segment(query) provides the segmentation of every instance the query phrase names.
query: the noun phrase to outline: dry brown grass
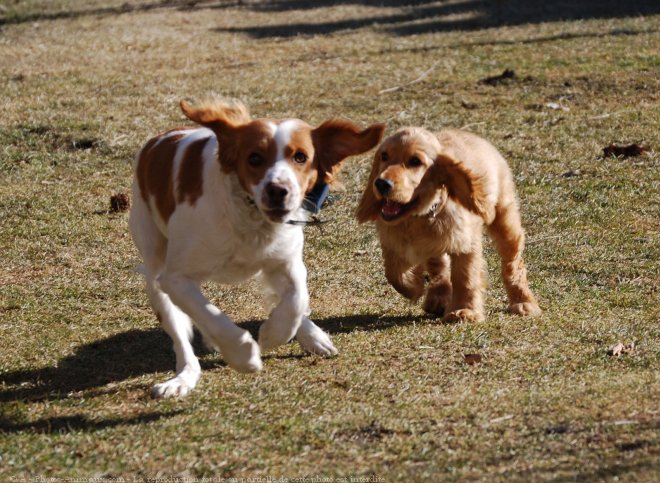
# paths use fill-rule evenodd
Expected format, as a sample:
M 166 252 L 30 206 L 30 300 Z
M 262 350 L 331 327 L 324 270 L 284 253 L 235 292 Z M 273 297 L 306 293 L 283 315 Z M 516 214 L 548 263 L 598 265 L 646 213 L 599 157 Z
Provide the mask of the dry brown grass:
M 658 31 L 660 19 L 651 2 L 626 2 L 618 16 L 607 1 L 600 8 L 577 10 L 586 20 L 565 20 L 512 0 L 498 3 L 509 25 L 496 16 L 461 10 L 462 2 L 422 2 L 407 8 L 400 2 L 319 2 L 242 2 L 174 2 L 36 0 L 6 3 L 0 30 L 1 153 L 0 158 L 0 479 L 48 476 L 152 478 L 158 476 L 378 476 L 387 480 L 657 480 L 659 459 L 658 308 L 659 211 L 657 151 L 631 159 L 601 158 L 601 148 L 612 142 L 646 142 L 657 150 L 660 132 Z M 148 399 L 148 387 L 171 374 L 175 358 L 148 307 L 141 280 L 132 270 L 139 261 L 127 233 L 126 214 L 108 214 L 110 195 L 130 188 L 130 157 L 149 136 L 184 121 L 176 106 L 180 98 L 199 99 L 210 93 L 241 98 L 257 116 L 298 116 L 313 124 L 338 114 L 364 124 L 386 120 L 389 132 L 403 125 L 464 126 L 494 142 L 510 160 L 518 184 L 529 241 L 526 253 L 532 285 L 546 312 L 534 322 L 507 315 L 494 252 L 488 247 L 490 281 L 486 323 L 471 325 L 442 325 L 408 304 L 385 283 L 375 232 L 357 226 L 352 217 L 369 170 L 368 155 L 347 163 L 341 201 L 322 213 L 334 221 L 322 230 L 307 229 L 306 254 L 314 319 L 331 332 L 341 355 L 333 360 L 304 356 L 295 344 L 285 346 L 266 359 L 263 373 L 245 377 L 226 368 L 215 354 L 203 357 L 204 374 L 198 389 L 186 400 L 156 402 Z M 207 287 L 217 304 L 252 329 L 263 316 L 255 286 L 236 288 Z M 495 88 L 477 81 L 503 71 L 513 67 L 519 78 Z M 611 358 L 607 350 L 618 341 L 636 344 L 634 352 Z M 434 67 L 420 82 L 383 95 L 378 92 L 414 80 Z M 464 355 L 481 354 L 481 363 L 466 365 Z M 567 107 L 567 112 L 546 107 L 551 101 Z M 648 16 L 627 16 L 636 6 Z

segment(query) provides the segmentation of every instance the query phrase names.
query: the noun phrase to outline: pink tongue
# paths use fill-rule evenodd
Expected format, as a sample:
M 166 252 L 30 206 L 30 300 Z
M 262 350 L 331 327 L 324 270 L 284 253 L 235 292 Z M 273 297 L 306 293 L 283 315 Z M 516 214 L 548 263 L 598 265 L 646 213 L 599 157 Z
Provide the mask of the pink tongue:
M 401 210 L 401 205 L 398 203 L 388 200 L 387 201 L 385 205 L 384 205 L 382 209 L 382 213 L 389 216 L 397 215 Z

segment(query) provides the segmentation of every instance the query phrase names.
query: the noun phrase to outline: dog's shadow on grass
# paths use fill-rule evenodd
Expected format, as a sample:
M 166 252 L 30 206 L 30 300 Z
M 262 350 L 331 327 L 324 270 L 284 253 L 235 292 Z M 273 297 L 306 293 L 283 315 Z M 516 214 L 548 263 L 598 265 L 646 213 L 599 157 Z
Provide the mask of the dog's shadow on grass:
M 167 412 L 157 411 L 126 418 L 116 417 L 117 418 L 94 419 L 80 414 L 68 416 L 58 416 L 41 418 L 35 421 L 24 421 L 6 414 L 0 414 L 0 432 L 9 433 L 14 433 L 26 431 L 30 431 L 38 433 L 58 433 L 76 431 L 94 431 L 119 426 L 144 424 L 160 420 L 161 418 L 174 416 L 183 412 L 181 409 Z
M 32 401 L 65 398 L 71 393 L 100 387 L 110 383 L 117 382 L 149 373 L 169 370 L 173 369 L 174 360 L 168 336 L 159 328 L 142 330 L 135 329 L 79 346 L 74 353 L 60 360 L 56 365 L 33 369 L 19 370 L 0 375 L 0 401 Z
M 106 385 L 153 373 L 174 371 L 175 360 L 169 337 L 159 328 L 146 329 L 135 329 L 79 346 L 72 355 L 63 358 L 54 366 L 21 370 L 0 374 L 0 402 L 19 401 L 27 402 L 62 399 L 81 391 L 97 390 L 96 394 L 102 394 L 113 389 L 101 389 Z M 396 325 L 406 325 L 428 319 L 422 316 L 397 316 L 357 315 L 359 316 L 333 317 L 314 321 L 322 328 L 331 334 L 351 332 L 361 330 L 383 330 Z M 200 362 L 204 370 L 225 365 L 220 356 L 201 357 Z M 248 321 L 239 324 L 256 338 L 261 321 Z M 196 354 L 207 352 L 196 335 L 194 346 Z M 269 356 L 265 358 L 297 358 L 306 357 L 299 354 Z
M 56 365 L 33 369 L 18 370 L 0 374 L 0 432 L 9 433 L 28 431 L 43 433 L 79 431 L 94 431 L 122 425 L 136 425 L 174 416 L 182 410 L 157 411 L 141 414 L 136 416 L 98 419 L 81 414 L 62 416 L 46 417 L 33 421 L 25 421 L 21 414 L 24 403 L 63 399 L 84 391 L 83 396 L 88 397 L 115 392 L 114 388 L 104 386 L 144 375 L 161 372 L 173 372 L 175 360 L 169 337 L 159 328 L 146 329 L 135 329 L 79 346 L 72 355 L 62 358 Z M 425 317 L 380 317 L 376 315 L 361 315 L 346 317 L 334 317 L 318 320 L 317 324 L 329 333 L 346 333 L 359 330 L 382 330 L 397 325 L 407 325 L 422 321 Z M 204 370 L 225 365 L 219 356 L 201 357 L 200 362 Z M 262 321 L 248 321 L 239 324 L 256 338 Z M 196 334 L 194 344 L 197 355 L 208 351 L 204 347 L 200 337 Z M 286 355 L 266 355 L 265 358 L 301 358 L 306 356 L 296 353 Z M 145 397 L 148 392 L 145 387 Z

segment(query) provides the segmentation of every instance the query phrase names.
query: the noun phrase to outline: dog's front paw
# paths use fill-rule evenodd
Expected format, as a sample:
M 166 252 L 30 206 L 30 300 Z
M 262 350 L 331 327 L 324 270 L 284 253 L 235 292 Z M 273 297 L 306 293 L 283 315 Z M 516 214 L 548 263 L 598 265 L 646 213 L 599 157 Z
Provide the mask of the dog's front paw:
M 183 375 L 179 375 L 169 380 L 155 385 L 154 385 L 151 392 L 151 396 L 155 399 L 168 398 L 177 398 L 186 396 L 195 386 L 197 382 L 195 378 L 187 377 Z
M 445 312 L 446 307 L 448 307 L 451 301 L 451 285 L 437 285 L 429 287 L 423 305 L 423 310 L 428 313 L 438 316 L 443 316 Z
M 458 323 L 463 322 L 467 323 L 476 322 L 481 322 L 484 318 L 482 314 L 471 309 L 460 309 L 451 312 L 444 316 L 443 321 L 447 323 Z
M 224 344 L 221 350 L 222 357 L 228 365 L 237 371 L 245 373 L 257 372 L 261 370 L 263 366 L 260 355 L 260 350 L 259 346 L 254 340 L 247 330 L 238 340 L 230 344 Z
M 521 303 L 511 304 L 508 308 L 508 312 L 514 314 L 525 316 L 530 316 L 532 317 L 540 315 L 542 311 L 536 302 L 523 302 Z
M 333 344 L 328 334 L 310 321 L 304 321 L 297 333 L 296 338 L 303 349 L 307 352 L 323 356 L 330 356 L 337 355 L 338 351 Z

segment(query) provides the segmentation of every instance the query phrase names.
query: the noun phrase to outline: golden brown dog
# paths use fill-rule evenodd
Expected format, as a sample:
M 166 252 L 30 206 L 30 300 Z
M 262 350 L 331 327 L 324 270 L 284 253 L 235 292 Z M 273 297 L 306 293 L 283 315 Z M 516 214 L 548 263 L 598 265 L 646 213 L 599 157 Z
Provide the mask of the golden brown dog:
M 484 318 L 483 300 L 485 263 L 482 252 L 482 233 L 484 224 L 493 239 L 502 260 L 502 274 L 509 300 L 508 310 L 519 315 L 537 315 L 541 312 L 536 300 L 528 286 L 526 270 L 522 257 L 524 237 L 512 174 L 505 160 L 489 142 L 469 132 L 453 129 L 432 133 L 424 129 L 412 127 L 402 129 L 382 142 L 376 153 L 370 177 L 357 211 L 358 222 L 376 221 L 384 259 L 386 277 L 396 290 L 409 299 L 416 300 L 425 293 L 425 272 L 429 279 L 424 305 L 426 311 L 445 315 L 445 321 L 478 321 Z

